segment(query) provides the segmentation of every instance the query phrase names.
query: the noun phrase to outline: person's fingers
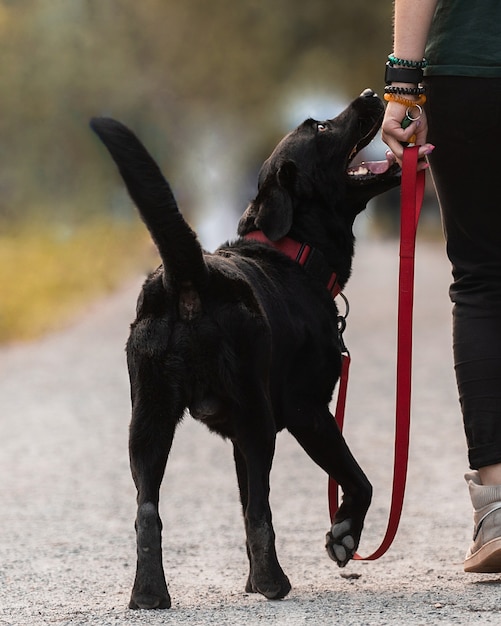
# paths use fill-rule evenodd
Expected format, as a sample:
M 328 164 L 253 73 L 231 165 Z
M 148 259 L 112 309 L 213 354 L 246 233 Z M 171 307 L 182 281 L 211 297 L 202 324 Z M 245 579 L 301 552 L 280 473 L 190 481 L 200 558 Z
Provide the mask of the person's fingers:
M 419 117 L 408 124 L 407 128 L 402 128 L 402 120 L 408 119 L 408 108 L 396 102 L 389 102 L 386 109 L 382 127 L 382 139 L 386 143 L 400 165 L 402 165 L 404 147 L 410 143 L 420 146 L 418 153 L 418 171 L 429 168 L 426 158 L 433 151 L 434 146 L 426 142 L 428 129 L 426 114 L 420 106 L 419 111 Z

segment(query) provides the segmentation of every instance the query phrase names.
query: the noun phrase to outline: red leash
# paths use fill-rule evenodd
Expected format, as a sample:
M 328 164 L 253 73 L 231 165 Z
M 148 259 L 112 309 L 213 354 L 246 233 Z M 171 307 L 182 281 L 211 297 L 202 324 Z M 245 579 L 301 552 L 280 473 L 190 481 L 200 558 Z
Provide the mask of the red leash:
M 399 283 L 396 390 L 394 466 L 392 496 L 388 523 L 386 533 L 380 546 L 369 557 L 362 557 L 356 554 L 354 558 L 358 560 L 374 560 L 382 556 L 392 544 L 397 531 L 402 511 L 407 474 L 410 426 L 412 347 L 412 332 L 415 242 L 417 226 L 424 193 L 425 181 L 425 171 L 417 172 L 418 145 L 404 149 L 401 189 L 401 217 Z M 341 431 L 343 427 L 350 357 L 343 344 L 343 365 L 340 379 L 336 415 L 336 420 Z M 338 484 L 329 478 L 329 509 L 332 522 L 338 507 Z M 344 318 L 340 319 L 344 326 Z

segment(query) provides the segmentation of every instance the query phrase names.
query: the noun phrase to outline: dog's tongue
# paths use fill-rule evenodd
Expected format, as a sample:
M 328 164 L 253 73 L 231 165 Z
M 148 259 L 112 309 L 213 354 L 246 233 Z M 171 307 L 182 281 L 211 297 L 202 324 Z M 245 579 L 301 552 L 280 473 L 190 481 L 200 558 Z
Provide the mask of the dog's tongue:
M 395 156 L 391 152 L 387 152 L 385 160 L 364 162 L 361 165 L 365 167 L 372 173 L 376 175 L 385 173 L 395 162 Z
M 365 161 L 361 162 L 358 166 L 353 166 L 354 173 L 361 173 L 365 170 L 373 174 L 377 175 L 384 174 L 396 161 L 395 157 L 389 150 L 386 154 L 386 159 L 379 161 Z

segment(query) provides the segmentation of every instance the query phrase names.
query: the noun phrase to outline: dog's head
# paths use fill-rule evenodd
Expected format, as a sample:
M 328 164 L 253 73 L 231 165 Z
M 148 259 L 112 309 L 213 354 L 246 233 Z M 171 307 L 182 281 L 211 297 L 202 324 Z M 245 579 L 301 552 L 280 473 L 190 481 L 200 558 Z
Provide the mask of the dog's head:
M 258 193 L 245 212 L 239 223 L 238 234 L 243 235 L 254 230 L 262 230 L 269 239 L 275 241 L 288 234 L 307 236 L 310 231 L 318 232 L 318 226 L 328 227 L 329 221 L 342 222 L 351 227 L 356 215 L 363 210 L 371 198 L 399 184 L 400 180 L 400 167 L 389 158 L 385 161 L 364 163 L 355 167 L 349 166 L 360 150 L 369 144 L 379 129 L 384 113 L 383 102 L 368 88 L 336 117 L 325 121 L 308 119 L 283 139 L 263 165 L 259 175 Z

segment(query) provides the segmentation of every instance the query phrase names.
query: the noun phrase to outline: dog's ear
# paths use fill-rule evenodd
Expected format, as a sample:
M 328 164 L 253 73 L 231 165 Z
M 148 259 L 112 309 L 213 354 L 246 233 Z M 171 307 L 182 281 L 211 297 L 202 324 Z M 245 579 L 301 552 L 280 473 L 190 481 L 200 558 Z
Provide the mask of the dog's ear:
M 240 235 L 248 231 L 247 227 L 251 225 L 263 231 L 268 239 L 275 241 L 287 235 L 292 225 L 293 211 L 292 193 L 296 179 L 297 171 L 295 163 L 291 161 L 287 161 L 280 166 L 276 172 L 268 174 L 262 183 L 257 197 L 249 206 L 240 220 L 238 231 Z

